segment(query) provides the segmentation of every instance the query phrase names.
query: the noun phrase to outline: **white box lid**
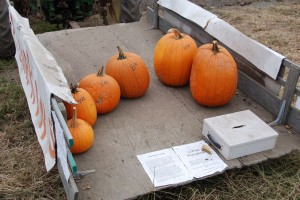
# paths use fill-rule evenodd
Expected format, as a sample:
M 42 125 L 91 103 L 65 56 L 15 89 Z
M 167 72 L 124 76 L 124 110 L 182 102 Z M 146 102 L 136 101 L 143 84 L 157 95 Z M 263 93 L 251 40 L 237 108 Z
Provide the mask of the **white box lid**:
M 278 133 L 274 130 L 267 124 L 252 112 L 248 110 L 238 112 L 229 114 L 227 114 L 218 116 L 204 119 L 204 123 L 206 123 L 220 139 L 224 141 L 230 148 L 242 145 L 249 143 L 253 143 L 257 141 L 264 140 L 271 138 L 277 137 Z

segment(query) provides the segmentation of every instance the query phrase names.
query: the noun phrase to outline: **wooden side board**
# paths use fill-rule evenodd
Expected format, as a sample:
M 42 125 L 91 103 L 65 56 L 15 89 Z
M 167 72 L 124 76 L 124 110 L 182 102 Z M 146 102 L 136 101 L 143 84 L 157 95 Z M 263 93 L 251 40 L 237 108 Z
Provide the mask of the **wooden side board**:
M 77 200 L 78 198 L 78 190 L 77 186 L 73 177 L 73 175 L 76 176 L 78 172 L 77 166 L 74 159 L 72 154 L 69 149 L 69 147 L 73 146 L 74 144 L 73 138 L 67 126 L 64 118 L 60 110 L 56 100 L 54 97 L 51 97 L 51 104 L 52 108 L 57 116 L 58 120 L 63 131 L 66 144 L 67 153 L 68 167 L 67 167 L 70 172 L 71 176 L 70 174 L 69 180 L 66 179 L 63 171 L 66 166 L 62 166 L 62 163 L 59 157 L 57 155 L 57 167 L 64 187 L 66 194 L 68 200 Z
M 283 121 L 293 128 L 296 132 L 300 132 L 300 125 L 299 121 L 300 115 L 300 111 L 291 105 L 294 94 L 300 90 L 296 88 L 296 84 L 299 78 L 300 68 L 288 60 L 283 60 L 280 76 L 283 76 L 283 72 L 284 68 L 289 68 L 290 72 L 287 80 L 286 81 L 281 77 L 279 77 L 280 81 L 271 79 L 252 64 L 236 52 L 233 51 L 220 42 L 224 46 L 228 49 L 235 59 L 237 63 L 239 71 L 239 75 L 238 88 L 245 93 L 251 98 L 260 104 L 276 117 L 279 113 L 280 107 L 284 98 L 287 103 L 287 105 L 283 115 L 284 117 Z M 210 43 L 214 38 L 210 35 L 201 27 L 180 16 L 172 11 L 163 8 L 163 16 L 159 15 L 157 20 L 158 22 L 158 28 L 164 32 L 175 27 L 194 38 L 198 44 Z M 147 17 L 150 21 L 154 21 L 154 11 L 148 7 Z M 281 85 L 285 86 L 284 94 L 282 100 L 278 95 L 278 90 Z M 266 79 L 270 83 L 266 85 Z

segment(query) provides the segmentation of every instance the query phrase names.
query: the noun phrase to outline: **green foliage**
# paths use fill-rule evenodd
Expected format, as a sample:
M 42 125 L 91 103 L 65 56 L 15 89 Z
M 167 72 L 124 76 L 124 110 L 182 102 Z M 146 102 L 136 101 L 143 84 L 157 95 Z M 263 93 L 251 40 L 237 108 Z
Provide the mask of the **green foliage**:
M 14 59 L 0 59 L 0 73 L 2 70 L 6 70 L 16 68 L 17 66 Z
M 2 77 L 0 77 L 0 101 L 1 99 L 0 108 L 0 124 L 8 123 L 7 122 L 7 121 L 24 119 L 23 118 L 28 112 L 27 102 L 26 101 L 22 87 L 20 85 L 8 82 Z
M 39 34 L 41 33 L 55 31 L 60 30 L 62 29 L 55 24 L 51 24 L 48 22 L 44 20 L 35 18 L 34 17 L 30 17 L 29 20 L 31 29 L 32 29 L 35 34 Z

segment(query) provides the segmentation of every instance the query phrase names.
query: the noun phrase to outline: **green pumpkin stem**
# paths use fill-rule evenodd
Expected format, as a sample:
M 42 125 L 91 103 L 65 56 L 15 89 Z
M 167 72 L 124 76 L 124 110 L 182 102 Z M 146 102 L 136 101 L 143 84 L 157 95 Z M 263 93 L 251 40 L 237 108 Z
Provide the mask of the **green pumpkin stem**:
M 77 111 L 76 107 L 73 107 L 73 112 L 71 126 L 73 129 L 76 125 L 77 117 Z
M 97 74 L 97 76 L 103 76 L 104 74 L 104 66 L 101 66 Z
M 219 50 L 218 44 L 216 40 L 215 39 L 212 43 L 212 49 L 215 54 L 216 54 L 220 51 Z
M 121 48 L 118 46 L 117 46 L 119 54 L 118 60 L 126 59 L 126 57 L 123 52 Z

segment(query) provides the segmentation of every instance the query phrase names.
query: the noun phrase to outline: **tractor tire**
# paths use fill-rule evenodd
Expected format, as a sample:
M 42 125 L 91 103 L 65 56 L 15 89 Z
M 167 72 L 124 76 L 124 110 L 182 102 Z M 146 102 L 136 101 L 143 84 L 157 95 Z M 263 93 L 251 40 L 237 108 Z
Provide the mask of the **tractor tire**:
M 11 31 L 9 20 L 9 12 L 7 2 L 4 0 L 0 0 L 0 44 L 0 58 L 9 58 L 15 55 L 15 47 Z
M 122 23 L 126 23 L 139 21 L 142 15 L 140 11 L 140 7 L 142 0 L 121 0 L 120 11 L 120 17 L 119 21 Z

